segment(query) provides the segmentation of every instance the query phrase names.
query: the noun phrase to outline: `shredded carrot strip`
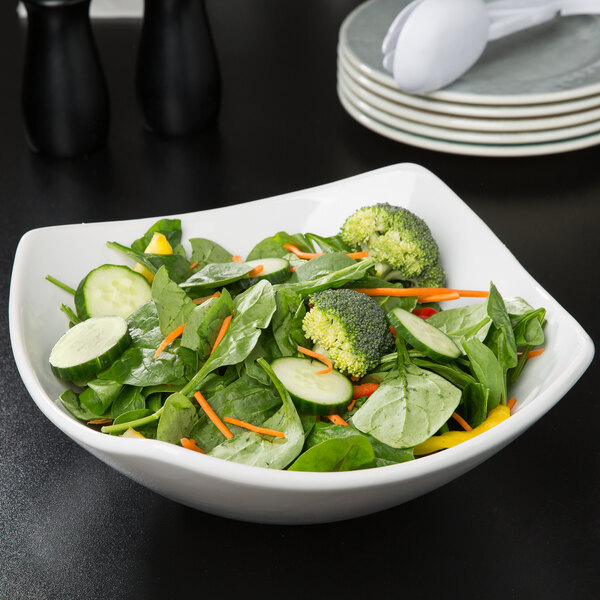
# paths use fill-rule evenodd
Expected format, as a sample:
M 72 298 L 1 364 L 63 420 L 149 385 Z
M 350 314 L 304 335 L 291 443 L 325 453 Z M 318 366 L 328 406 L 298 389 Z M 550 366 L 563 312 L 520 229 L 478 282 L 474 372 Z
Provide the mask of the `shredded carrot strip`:
M 363 251 L 359 252 L 347 253 L 347 254 L 350 258 L 357 259 L 367 258 L 369 256 L 369 252 L 367 251 Z
M 253 277 L 259 274 L 264 270 L 264 266 L 262 265 L 258 265 L 248 273 L 248 277 Z
M 235 262 L 243 262 L 240 255 L 235 255 L 232 257 L 232 261 Z
M 212 298 L 217 298 L 221 296 L 221 292 L 220 291 L 216 291 L 215 293 L 209 296 L 201 297 L 192 300 L 194 304 L 199 305 Z
M 515 406 L 516 402 L 516 398 L 512 397 L 507 403 L 507 406 L 511 411 L 514 406 Z
M 394 338 L 396 338 L 396 333 L 395 328 L 391 325 L 389 325 L 389 328 Z
M 544 353 L 544 349 L 542 348 L 539 349 L 533 350 L 528 352 L 527 356 L 528 360 L 530 358 L 536 357 Z
M 353 398 L 357 399 L 364 396 L 369 396 L 373 394 L 380 385 L 376 383 L 365 383 L 358 385 L 354 385 L 354 389 Z
M 331 361 L 326 357 L 320 354 L 306 348 L 299 346 L 297 346 L 298 351 L 306 355 L 319 360 L 327 365 L 327 369 L 315 372 L 318 374 L 325 374 L 330 372 L 333 368 Z
M 472 427 L 457 413 L 455 411 L 452 415 L 452 416 L 463 428 L 463 429 L 467 431 L 472 431 Z
M 165 350 L 168 345 L 183 333 L 185 327 L 185 323 L 178 327 L 165 337 L 157 349 L 154 358 L 156 358 Z
M 208 417 L 219 430 L 226 438 L 230 439 L 234 436 L 231 432 L 214 411 L 207 402 L 199 391 L 194 394 L 194 396 Z
M 294 267 L 289 269 L 290 272 L 294 272 L 298 267 L 298 266 Z
M 211 354 L 214 352 L 220 342 L 223 338 L 229 326 L 234 315 L 233 311 L 232 314 L 225 318 L 218 333 L 210 353 Z
M 191 269 L 194 269 L 199 263 L 198 261 L 195 261 L 189 265 L 190 270 Z
M 333 415 L 327 415 L 327 418 L 333 423 L 338 425 L 342 425 L 349 426 L 349 424 L 340 416 L 336 414 L 331 414 Z
M 291 244 L 284 244 L 283 247 L 290 252 L 291 252 L 297 256 L 302 259 L 311 259 L 320 256 L 325 253 L 310 253 L 301 251 L 299 248 Z
M 285 434 L 283 432 L 253 425 L 244 421 L 237 419 L 229 417 L 225 417 L 224 420 L 228 423 L 247 429 L 256 433 L 264 434 L 273 436 L 281 438 L 285 438 Z
M 417 301 L 420 303 L 439 302 L 453 300 L 458 299 L 461 295 L 457 292 L 449 292 L 445 293 L 419 296 Z
M 89 425 L 104 425 L 111 424 L 113 423 L 113 419 L 105 418 L 101 418 L 97 419 L 91 420 L 86 423 Z
M 371 296 L 387 296 L 408 297 L 447 293 L 458 293 L 460 297 L 488 297 L 489 292 L 485 291 L 467 290 L 459 290 L 448 288 L 354 288 L 356 292 L 364 293 Z
M 204 454 L 206 453 L 202 450 L 202 449 L 198 447 L 195 439 L 191 438 L 192 439 L 186 438 L 181 438 L 180 442 L 182 446 L 183 447 L 189 450 L 190 450 Z
M 350 412 L 354 407 L 356 403 L 356 398 L 353 398 L 353 399 L 349 405 L 347 407 L 347 411 Z

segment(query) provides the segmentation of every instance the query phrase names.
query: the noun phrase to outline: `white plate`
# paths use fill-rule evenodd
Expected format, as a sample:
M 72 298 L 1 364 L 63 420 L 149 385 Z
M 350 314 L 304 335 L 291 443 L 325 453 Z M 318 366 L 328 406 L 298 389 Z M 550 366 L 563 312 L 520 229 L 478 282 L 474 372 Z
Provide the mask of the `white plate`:
M 464 103 L 514 105 L 554 102 L 600 94 L 600 16 L 575 16 L 555 20 L 489 43 L 481 57 L 473 67 L 459 79 L 443 89 L 426 96 L 435 99 Z M 340 41 L 371 76 L 386 85 L 394 86 L 392 76 L 382 68 L 381 43 L 390 24 L 401 9 L 408 4 L 410 0 L 371 0 L 358 7 L 345 20 L 340 30 Z
M 421 148 L 455 154 L 474 156 L 503 157 L 510 157 L 544 155 L 572 151 L 600 144 L 600 133 L 585 136 L 562 141 L 536 144 L 506 145 L 479 144 L 455 142 L 415 134 L 395 128 L 369 116 L 356 107 L 338 85 L 338 96 L 343 106 L 350 116 L 367 128 L 379 134 L 399 142 Z
M 398 117 L 373 106 L 356 95 L 349 84 L 348 79 L 343 73 L 338 73 L 338 83 L 347 98 L 363 113 L 377 120 L 394 128 L 419 135 L 455 142 L 474 144 L 511 145 L 536 144 L 565 140 L 600 132 L 600 120 L 571 127 L 532 132 L 528 131 L 516 132 L 478 132 L 440 127 L 405 119 Z
M 370 69 L 366 69 L 364 65 L 357 61 L 340 41 L 338 48 L 338 56 L 342 57 L 347 68 L 362 87 L 391 101 L 405 105 L 445 115 L 494 119 L 509 119 L 534 118 L 576 113 L 582 111 L 596 108 L 600 106 L 600 94 L 574 100 L 542 104 L 515 105 L 511 106 L 458 103 L 439 100 L 428 96 L 422 96 L 407 94 L 400 91 L 391 80 L 388 85 L 372 77 Z
M 372 106 L 391 115 L 419 123 L 453 129 L 484 132 L 528 132 L 555 129 L 583 124 L 595 121 L 600 122 L 600 107 L 568 114 L 543 118 L 492 119 L 459 117 L 413 108 L 397 102 L 393 102 L 371 92 L 360 84 L 361 76 L 348 63 L 343 55 L 338 55 L 338 71 L 342 77 L 346 88 L 363 101 Z
M 92 268 L 105 262 L 120 262 L 120 255 L 105 246 L 107 239 L 128 242 L 138 237 L 155 219 L 70 225 L 33 230 L 24 235 L 17 248 L 11 281 L 9 315 L 11 341 L 17 367 L 35 403 L 54 425 L 98 458 L 158 493 L 194 508 L 233 518 L 272 523 L 309 523 L 341 520 L 389 508 L 432 490 L 470 470 L 516 438 L 556 404 L 582 374 L 593 357 L 593 342 L 575 320 L 529 275 L 491 230 L 440 180 L 422 167 L 408 164 L 392 166 L 327 185 L 246 204 L 182 215 L 184 237 L 209 236 L 240 255 L 248 251 L 257 241 L 277 230 L 312 231 L 324 235 L 335 233 L 349 213 L 369 202 L 389 202 L 406 206 L 427 221 L 439 244 L 451 285 L 486 289 L 491 278 L 505 296 L 523 295 L 532 305 L 547 307 L 546 351 L 528 366 L 512 392 L 518 400 L 518 410 L 509 419 L 488 432 L 454 448 L 410 462 L 374 469 L 337 473 L 311 473 L 268 470 L 224 461 L 155 440 L 127 439 L 101 434 L 74 420 L 57 400 L 65 385 L 53 377 L 47 362 L 50 349 L 67 326 L 59 308 L 60 302 L 70 302 L 65 293 L 43 280 L 48 272 L 73 286 Z

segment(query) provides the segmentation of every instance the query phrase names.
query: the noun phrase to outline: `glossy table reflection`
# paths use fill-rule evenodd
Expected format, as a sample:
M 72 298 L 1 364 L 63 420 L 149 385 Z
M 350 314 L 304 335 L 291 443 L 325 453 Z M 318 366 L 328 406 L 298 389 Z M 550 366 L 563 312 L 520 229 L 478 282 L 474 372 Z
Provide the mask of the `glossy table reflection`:
M 253 590 L 295 598 L 379 597 L 544 598 L 597 598 L 597 559 L 599 552 L 597 423 L 600 419 L 596 386 L 600 374 L 596 360 L 566 398 L 519 440 L 469 474 L 431 494 L 381 514 L 330 525 L 299 527 L 262 526 L 225 520 L 181 507 L 133 483 L 76 446 L 43 417 L 26 393 L 15 368 L 9 344 L 3 344 L 0 395 L 0 599 L 125 599 L 250 594 Z M 2 324 L 6 332 L 8 289 L 14 251 L 22 234 L 31 228 L 56 224 L 153 216 L 234 204 L 321 184 L 397 162 L 416 162 L 435 172 L 479 214 L 539 282 L 599 341 L 597 261 L 600 257 L 600 184 L 598 147 L 569 154 L 525 159 L 479 159 L 434 153 L 394 143 L 359 127 L 340 107 L 335 90 L 337 31 L 345 15 L 359 3 L 347 0 L 307 0 L 301 3 L 232 0 L 228 3 L 208 1 L 223 75 L 223 103 L 218 127 L 194 139 L 167 140 L 144 133 L 134 99 L 133 78 L 139 23 L 134 21 L 95 22 L 94 28 L 109 85 L 113 116 L 107 149 L 92 156 L 67 162 L 36 157 L 26 147 L 19 104 L 24 32 L 9 2 L 0 6 L 0 133 L 0 189 Z

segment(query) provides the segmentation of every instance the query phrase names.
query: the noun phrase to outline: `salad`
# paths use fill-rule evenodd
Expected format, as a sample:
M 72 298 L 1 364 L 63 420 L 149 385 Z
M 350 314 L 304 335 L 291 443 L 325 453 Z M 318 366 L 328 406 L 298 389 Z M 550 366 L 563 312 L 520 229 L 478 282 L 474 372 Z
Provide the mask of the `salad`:
M 279 232 L 257 243 L 244 260 L 210 239 L 190 238 L 191 254 L 182 244 L 181 220 L 161 219 L 130 245 L 108 241 L 108 246 L 131 259 L 131 267 L 104 263 L 85 275 L 76 289 L 48 275 L 47 279 L 72 295 L 74 306 L 61 305 L 70 325 L 48 357 L 55 376 L 72 384 L 59 398 L 73 417 L 106 434 L 139 439 L 156 439 L 226 460 L 267 468 L 309 471 L 344 471 L 396 464 L 448 448 L 479 435 L 509 417 L 514 400 L 509 389 L 528 361 L 543 350 L 545 309 L 532 307 L 522 298 L 503 298 L 492 282 L 486 291 L 448 288 L 439 249 L 426 223 L 407 209 L 385 204 L 363 207 L 347 218 L 339 232 L 332 236 Z M 443 310 L 445 301 L 468 297 L 468 304 Z

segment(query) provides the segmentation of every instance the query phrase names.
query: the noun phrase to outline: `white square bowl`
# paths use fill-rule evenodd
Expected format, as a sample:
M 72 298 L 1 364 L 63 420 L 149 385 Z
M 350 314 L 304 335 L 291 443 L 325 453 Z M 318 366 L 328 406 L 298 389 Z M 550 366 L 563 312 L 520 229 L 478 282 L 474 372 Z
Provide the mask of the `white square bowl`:
M 59 429 L 104 462 L 160 494 L 194 508 L 231 518 L 268 523 L 311 523 L 335 521 L 367 514 L 405 502 L 436 488 L 468 471 L 511 442 L 556 404 L 584 372 L 594 356 L 593 342 L 576 321 L 532 278 L 480 218 L 432 173 L 417 165 L 399 164 L 319 187 L 234 206 L 181 215 L 184 239 L 201 236 L 215 240 L 236 254 L 244 255 L 260 240 L 278 230 L 334 235 L 347 216 L 363 205 L 384 202 L 405 206 L 427 221 L 438 242 L 450 286 L 465 289 L 487 289 L 491 279 L 505 297 L 521 296 L 534 306 L 547 308 L 545 353 L 530 363 L 510 393 L 518 399 L 518 408 L 512 417 L 488 432 L 451 449 L 410 462 L 373 469 L 338 473 L 316 473 L 277 471 L 247 466 L 199 454 L 156 440 L 124 439 L 99 433 L 78 422 L 65 411 L 58 398 L 66 385 L 53 376 L 47 363 L 50 350 L 67 326 L 58 308 L 71 300 L 67 293 L 43 281 L 47 273 L 75 287 L 86 272 L 103 263 L 122 263 L 121 256 L 106 247 L 106 240 L 127 243 L 141 236 L 156 218 L 114 222 L 69 225 L 32 230 L 24 235 L 17 248 L 11 284 L 9 307 L 10 335 L 16 363 L 25 385 L 39 408 Z

